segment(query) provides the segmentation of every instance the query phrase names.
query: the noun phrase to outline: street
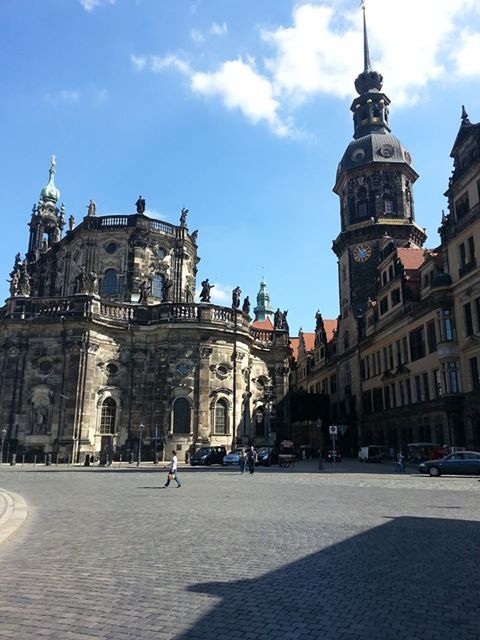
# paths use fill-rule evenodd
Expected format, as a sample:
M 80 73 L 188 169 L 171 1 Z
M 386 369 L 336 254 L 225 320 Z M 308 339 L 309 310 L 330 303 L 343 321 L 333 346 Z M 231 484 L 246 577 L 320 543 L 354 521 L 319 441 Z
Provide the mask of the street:
M 413 468 L 404 474 L 393 474 L 393 465 L 364 465 L 348 460 L 319 473 L 314 462 L 298 463 L 294 469 L 260 468 L 253 477 L 239 475 L 237 468 L 180 468 L 182 488 L 163 488 L 167 471 L 153 466 L 123 469 L 1 466 L 0 488 L 22 495 L 30 511 L 26 522 L 0 549 L 0 639 L 13 640 L 45 638 L 72 640 L 99 638 L 106 640 L 276 640 L 411 640 L 416 639 L 479 640 L 480 606 L 480 508 L 479 477 L 443 477 L 435 479 L 415 474 Z

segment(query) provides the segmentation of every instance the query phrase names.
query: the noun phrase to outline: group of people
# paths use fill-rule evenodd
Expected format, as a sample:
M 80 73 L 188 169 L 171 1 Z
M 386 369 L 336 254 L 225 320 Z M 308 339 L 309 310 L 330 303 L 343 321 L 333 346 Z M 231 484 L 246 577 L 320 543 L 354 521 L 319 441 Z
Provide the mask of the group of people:
M 255 470 L 255 466 L 258 460 L 257 453 L 252 445 L 246 450 L 242 448 L 239 453 L 239 462 L 240 472 L 243 476 L 247 467 L 250 474 L 253 475 Z M 167 480 L 163 487 L 168 488 L 172 480 L 175 480 L 178 489 L 182 486 L 178 476 L 178 461 L 176 451 L 172 449 L 172 454 L 168 470 Z

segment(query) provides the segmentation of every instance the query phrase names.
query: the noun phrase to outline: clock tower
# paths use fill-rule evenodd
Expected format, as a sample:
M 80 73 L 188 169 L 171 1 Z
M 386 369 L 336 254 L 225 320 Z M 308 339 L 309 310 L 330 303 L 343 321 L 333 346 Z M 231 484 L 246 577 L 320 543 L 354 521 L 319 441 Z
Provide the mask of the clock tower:
M 389 98 L 382 91 L 383 79 L 381 74 L 371 68 L 364 5 L 363 8 L 364 52 L 364 69 L 354 82 L 358 94 L 351 106 L 354 124 L 354 139 L 348 146 L 339 164 L 334 189 L 340 200 L 341 231 L 333 243 L 333 249 L 339 260 L 340 313 L 345 326 L 355 323 L 355 319 L 364 313 L 369 299 L 377 298 L 377 267 L 381 250 L 386 240 L 402 247 L 422 247 L 426 237 L 424 230 L 415 223 L 415 217 L 412 187 L 418 176 L 412 166 L 412 160 L 408 151 L 392 133 L 389 124 Z

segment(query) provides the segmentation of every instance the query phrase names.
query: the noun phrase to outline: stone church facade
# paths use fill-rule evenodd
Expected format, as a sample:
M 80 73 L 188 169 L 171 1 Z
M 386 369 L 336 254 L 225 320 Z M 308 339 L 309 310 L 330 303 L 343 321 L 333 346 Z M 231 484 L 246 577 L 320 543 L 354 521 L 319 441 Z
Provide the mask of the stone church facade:
M 181 460 L 201 445 L 224 445 L 227 449 L 240 444 L 272 444 L 288 424 L 288 327 L 258 329 L 250 322 L 248 298 L 240 309 L 238 289 L 229 308 L 211 304 L 209 280 L 203 282 L 201 302 L 195 302 L 197 263 L 197 232 L 188 232 L 187 210 L 182 210 L 178 226 L 145 216 L 145 200 L 139 197 L 132 215 L 97 216 L 95 203 L 90 202 L 87 214 L 78 226 L 71 215 L 67 223 L 54 179 L 56 167 L 53 159 L 48 183 L 31 213 L 29 247 L 24 259 L 18 253 L 10 277 L 10 295 L 0 313 L 0 422 L 6 429 L 8 451 L 29 457 L 51 453 L 80 462 L 89 454 L 104 460 L 137 456 L 140 444 L 147 459 L 175 447 Z

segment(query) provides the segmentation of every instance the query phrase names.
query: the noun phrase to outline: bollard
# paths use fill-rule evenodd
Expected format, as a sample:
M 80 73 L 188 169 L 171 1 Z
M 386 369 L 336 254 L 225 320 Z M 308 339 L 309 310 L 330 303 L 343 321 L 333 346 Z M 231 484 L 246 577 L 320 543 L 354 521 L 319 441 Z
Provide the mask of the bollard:
M 24 466 L 25 460 L 25 454 L 23 454 L 22 459 L 22 467 Z
M 157 465 L 159 464 L 159 456 L 158 452 L 156 452 L 154 458 L 154 464 Z
M 37 455 L 34 455 L 34 460 L 33 462 L 35 468 L 36 464 Z
M 57 451 L 56 458 L 56 462 L 55 466 L 58 467 L 58 460 L 59 456 Z
M 51 466 L 52 462 L 52 455 L 50 452 L 49 454 L 45 454 L 45 466 Z
M 121 467 L 122 461 L 122 455 L 120 455 L 119 460 L 119 468 Z
M 70 454 L 69 453 L 67 460 L 67 464 L 68 468 L 70 466 L 71 458 Z
M 12 453 L 12 457 L 11 459 L 10 466 L 15 466 L 16 464 L 16 455 L 17 455 L 16 453 Z

